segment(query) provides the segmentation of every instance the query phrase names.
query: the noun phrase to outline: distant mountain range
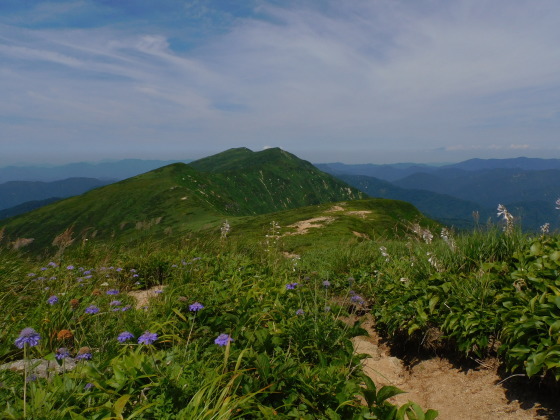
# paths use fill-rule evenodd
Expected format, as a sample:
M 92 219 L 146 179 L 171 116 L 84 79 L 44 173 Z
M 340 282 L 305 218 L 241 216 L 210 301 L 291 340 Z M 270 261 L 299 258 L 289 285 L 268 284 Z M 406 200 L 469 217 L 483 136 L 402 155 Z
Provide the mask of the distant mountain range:
M 560 211 L 556 210 L 554 203 L 560 196 L 560 159 L 515 158 L 517 159 L 474 159 L 450 165 L 432 166 L 408 164 L 388 165 L 347 165 L 339 163 L 318 164 L 317 167 L 343 180 L 372 196 L 399 199 L 412 203 L 427 215 L 447 224 L 461 228 L 474 226 L 473 211 L 478 212 L 479 221 L 484 224 L 489 218 L 497 222 L 496 209 L 498 204 L 504 204 L 517 218 L 523 228 L 527 230 L 538 230 L 541 225 L 548 222 L 555 229 L 560 228 Z
M 126 159 L 110 162 L 101 162 L 97 163 L 85 162 L 74 163 L 58 166 L 47 167 L 35 166 L 9 166 L 0 168 L 0 183 L 4 183 L 10 181 L 37 181 L 48 182 L 78 177 L 95 178 L 105 180 L 122 180 L 146 172 L 153 170 L 166 165 L 178 162 L 189 162 L 187 161 L 172 161 L 152 160 Z
M 188 164 L 176 163 L 63 200 L 45 206 L 33 211 L 0 222 L 0 229 L 5 227 L 5 236 L 14 240 L 18 238 L 34 238 L 33 247 L 49 247 L 55 237 L 68 229 L 74 238 L 93 240 L 120 240 L 133 241 L 148 236 L 152 238 L 180 237 L 191 232 L 215 228 L 226 219 L 231 220 L 326 203 L 362 199 L 366 195 L 332 176 L 320 171 L 308 162 L 280 149 L 269 149 L 259 152 L 253 152 L 245 148 L 237 148 Z M 402 203 L 393 206 L 395 214 L 415 214 L 422 217 L 412 206 Z
M 23 204 L 30 201 L 40 201 L 55 198 L 64 198 L 81 194 L 89 190 L 106 185 L 116 180 L 103 180 L 91 178 L 69 178 L 63 180 L 50 182 L 30 181 L 10 181 L 0 185 L 0 210 L 6 209 Z
M 550 222 L 553 228 L 560 228 L 560 212 L 554 208 L 554 202 L 560 195 L 560 159 L 542 159 L 521 157 L 513 159 L 472 159 L 462 162 L 438 166 L 412 163 L 401 163 L 388 165 L 331 163 L 315 164 L 317 168 L 338 178 L 372 197 L 395 199 L 410 202 L 427 215 L 443 223 L 460 228 L 470 228 L 476 223 L 472 213 L 477 211 L 479 223 L 486 223 L 489 219 L 497 223 L 496 208 L 498 204 L 505 204 L 527 230 L 537 230 L 543 223 Z M 92 163 L 77 163 L 48 168 L 30 167 L 12 167 L 0 168 L 0 180 L 17 179 L 20 183 L 13 181 L 0 184 L 0 219 L 17 215 L 29 211 L 58 198 L 73 196 L 94 188 L 144 173 L 171 164 L 171 161 L 129 159 L 114 162 Z M 265 154 L 261 155 L 244 148 L 240 148 L 190 163 L 190 167 L 204 172 L 225 173 L 232 170 L 237 172 L 238 182 L 243 182 L 250 175 L 237 171 L 248 156 L 253 159 L 268 159 Z M 39 179 L 44 182 L 24 183 L 20 181 Z M 277 192 L 269 191 L 272 197 Z M 71 179 L 51 180 L 67 177 Z

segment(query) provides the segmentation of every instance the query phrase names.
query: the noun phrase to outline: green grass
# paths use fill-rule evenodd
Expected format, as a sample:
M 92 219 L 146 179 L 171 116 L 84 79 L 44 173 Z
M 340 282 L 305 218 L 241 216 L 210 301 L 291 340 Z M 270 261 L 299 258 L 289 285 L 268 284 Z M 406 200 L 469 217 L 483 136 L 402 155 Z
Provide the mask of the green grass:
M 188 165 L 177 163 L 104 187 L 93 190 L 85 194 L 57 202 L 26 214 L 1 221 L 0 228 L 5 228 L 5 234 L 13 243 L 19 238 L 29 238 L 33 240 L 28 249 L 46 250 L 57 236 L 70 229 L 75 242 L 98 240 L 127 242 L 179 238 L 190 233 L 217 227 L 227 218 L 256 215 L 329 202 L 362 198 L 362 193 L 318 170 L 308 163 L 276 148 L 256 153 L 245 151 L 239 159 L 239 150 L 235 149 Z

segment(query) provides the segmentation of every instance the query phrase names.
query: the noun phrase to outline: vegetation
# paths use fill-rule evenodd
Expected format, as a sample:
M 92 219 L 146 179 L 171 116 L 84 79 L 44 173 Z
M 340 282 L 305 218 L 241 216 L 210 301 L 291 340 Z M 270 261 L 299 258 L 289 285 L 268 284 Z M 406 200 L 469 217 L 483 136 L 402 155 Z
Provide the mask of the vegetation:
M 58 260 L 37 262 L 13 251 L 2 250 L 3 279 L 0 357 L 3 363 L 23 359 L 30 360 L 23 374 L 7 370 L 0 371 L 0 399 L 4 418 L 108 418 L 186 419 L 207 418 L 321 418 L 336 419 L 359 418 L 435 418 L 435 411 L 424 412 L 413 402 L 397 408 L 386 400 L 401 391 L 393 387 L 376 388 L 375 384 L 361 373 L 360 357 L 354 353 L 350 338 L 364 333 L 358 324 L 343 323 L 344 319 L 364 303 L 345 276 L 326 278 L 285 258 L 276 243 L 267 248 L 256 243 L 251 249 L 230 237 L 211 243 L 154 249 L 151 245 L 135 249 L 115 249 L 103 246 L 92 249 L 88 245 L 68 249 Z M 36 367 L 41 359 L 55 364 L 60 373 L 39 374 Z M 151 291 L 150 301 L 140 302 L 129 292 Z M 41 338 L 33 341 L 28 328 Z
M 365 332 L 360 326 L 360 316 L 370 312 L 379 330 L 397 346 L 446 351 L 448 355 L 478 359 L 497 355 L 512 374 L 547 378 L 556 384 L 560 376 L 560 236 L 548 234 L 546 225 L 536 237 L 521 232 L 505 206 L 499 207 L 505 226 L 481 226 L 469 233 L 455 233 L 423 217 L 411 204 L 379 199 L 328 202 L 332 191 L 348 188 L 325 179 L 321 204 L 261 214 L 267 201 L 255 185 L 278 185 L 270 178 L 260 178 L 261 170 L 293 165 L 306 173 L 306 164 L 273 150 L 258 166 L 251 151 L 239 149 L 230 152 L 234 165 L 219 154 L 211 166 L 206 159 L 192 166 L 174 165 L 17 217 L 0 230 L 0 304 L 0 405 L 3 418 L 64 419 L 214 419 L 247 418 L 359 419 L 435 419 L 438 412 L 411 402 L 397 407 L 390 398 L 404 391 L 390 386 L 380 387 L 364 374 L 350 339 Z M 228 208 L 226 196 L 215 192 L 235 176 L 250 178 L 239 191 L 226 192 L 238 202 L 252 189 L 257 204 Z M 116 228 L 121 220 L 152 220 L 166 209 L 166 219 L 136 229 Z M 37 233 L 36 247 L 25 246 L 25 239 L 10 236 L 18 224 Z M 311 197 L 286 181 L 286 199 Z M 247 166 L 247 159 L 256 165 L 244 175 L 232 169 Z M 176 209 L 182 200 L 188 202 L 189 216 Z M 235 214 L 244 206 L 252 207 L 251 215 Z M 76 228 L 86 222 L 98 235 Z M 209 182 L 193 193 L 194 184 Z M 76 221 L 72 226 L 62 224 L 65 219 Z M 62 233 L 53 238 L 53 225 Z
M 6 227 L 6 234 L 13 242 L 18 238 L 33 239 L 30 248 L 43 249 L 50 245 L 55 238 L 69 229 L 76 242 L 94 239 L 129 242 L 146 238 L 177 238 L 189 233 L 209 229 L 215 229 L 226 218 L 256 215 L 330 202 L 363 198 L 363 194 L 331 176 L 316 169 L 309 163 L 279 149 L 269 149 L 257 153 L 244 149 L 232 149 L 217 155 L 187 164 L 177 163 L 60 201 L 20 216 L 0 221 L 0 227 Z

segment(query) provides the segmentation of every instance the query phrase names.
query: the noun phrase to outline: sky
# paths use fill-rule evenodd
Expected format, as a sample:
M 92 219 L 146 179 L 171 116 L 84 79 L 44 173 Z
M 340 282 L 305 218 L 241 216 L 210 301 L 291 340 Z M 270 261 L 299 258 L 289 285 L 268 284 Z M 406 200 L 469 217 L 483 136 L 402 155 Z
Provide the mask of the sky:
M 560 2 L 556 0 L 85 0 L 0 0 L 0 166 L 35 163 L 47 164 L 127 158 L 192 160 L 238 146 L 258 150 L 278 146 L 311 162 L 380 163 L 407 162 L 455 162 L 471 158 L 560 157 Z

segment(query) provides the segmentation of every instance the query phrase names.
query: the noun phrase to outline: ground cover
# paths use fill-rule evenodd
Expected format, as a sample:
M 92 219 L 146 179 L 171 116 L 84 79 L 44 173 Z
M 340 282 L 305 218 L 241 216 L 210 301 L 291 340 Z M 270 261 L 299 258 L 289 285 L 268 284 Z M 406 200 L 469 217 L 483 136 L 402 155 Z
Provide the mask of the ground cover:
M 288 212 L 280 222 L 271 222 L 257 241 L 256 230 L 246 237 L 232 234 L 241 224 L 228 231 L 217 231 L 213 240 L 195 241 L 188 237 L 180 244 L 118 248 L 105 243 L 69 247 L 51 260 L 4 247 L 0 254 L 1 300 L 2 304 L 0 362 L 4 364 L 23 359 L 52 360 L 64 368 L 65 360 L 76 362 L 76 368 L 47 378 L 35 377 L 33 366 L 24 364 L 23 374 L 8 369 L 0 372 L 0 394 L 5 418 L 21 418 L 25 414 L 34 418 L 176 418 L 435 418 L 429 404 L 439 401 L 412 392 L 425 407 L 407 401 L 395 387 L 414 383 L 386 383 L 368 376 L 355 338 L 365 334 L 359 323 L 343 321 L 369 314 L 375 319 L 375 331 L 410 370 L 421 365 L 435 373 L 445 365 L 418 362 L 427 354 L 447 358 L 453 363 L 476 363 L 479 367 L 494 359 L 501 383 L 520 380 L 544 390 L 556 390 L 560 367 L 559 337 L 560 323 L 560 237 L 545 232 L 527 236 L 506 223 L 505 228 L 489 226 L 460 235 L 434 225 L 408 224 L 407 234 L 398 240 L 393 237 L 375 237 L 329 242 L 330 246 L 304 247 L 302 255 L 286 254 L 292 239 L 317 234 L 323 227 L 309 228 L 306 234 L 291 234 L 299 229 Z M 323 209 L 327 217 L 350 216 L 360 220 L 373 215 L 367 210 L 333 206 Z M 148 303 L 141 307 L 129 292 L 152 290 Z M 493 412 L 505 413 L 503 406 Z
M 267 418 L 434 418 L 435 413 L 408 402 L 397 407 L 386 400 L 400 392 L 394 387 L 377 388 L 361 371 L 360 357 L 355 353 L 350 338 L 364 332 L 358 325 L 346 325 L 340 320 L 365 302 L 346 280 L 327 282 L 316 274 L 303 272 L 279 254 L 256 247 L 238 252 L 236 244 L 224 240 L 207 248 L 117 250 L 106 248 L 86 252 L 70 249 L 58 260 L 38 262 L 4 249 L 2 253 L 2 303 L 0 360 L 4 368 L 0 372 L 0 398 L 3 418 L 63 419 L 154 418 L 162 419 Z M 43 361 L 55 362 L 62 373 L 51 372 L 41 375 L 36 368 Z M 138 296 L 130 292 L 152 290 L 146 305 L 138 307 Z

